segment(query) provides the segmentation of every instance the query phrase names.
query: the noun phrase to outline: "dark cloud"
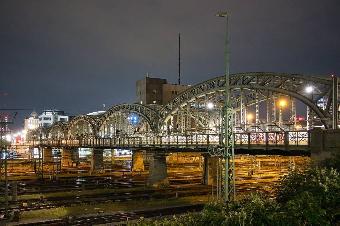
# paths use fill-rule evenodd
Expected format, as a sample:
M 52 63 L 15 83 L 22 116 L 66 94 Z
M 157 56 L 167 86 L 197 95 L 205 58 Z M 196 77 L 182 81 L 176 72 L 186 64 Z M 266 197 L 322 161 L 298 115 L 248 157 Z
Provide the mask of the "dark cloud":
M 103 103 L 107 105 L 135 101 L 135 81 L 142 78 L 148 72 L 155 76 L 167 78 L 171 82 L 175 82 L 177 75 L 177 36 L 180 31 L 182 35 L 182 56 L 183 82 L 192 84 L 223 74 L 223 49 L 225 25 L 223 20 L 213 15 L 219 10 L 228 9 L 231 14 L 230 28 L 231 32 L 231 72 L 258 71 L 269 71 L 320 74 L 340 73 L 340 26 L 339 1 L 335 0 L 320 1 L 316 0 L 236 0 L 232 1 L 202 0 L 137 0 L 133 1 L 125 0 L 96 0 L 61 0 L 55 1 L 33 0 L 5 0 L 0 2 L 0 92 L 7 92 L 8 96 L 0 96 L 0 107 L 29 107 L 39 111 L 45 108 L 56 108 L 63 109 L 72 114 L 82 113 L 99 109 Z

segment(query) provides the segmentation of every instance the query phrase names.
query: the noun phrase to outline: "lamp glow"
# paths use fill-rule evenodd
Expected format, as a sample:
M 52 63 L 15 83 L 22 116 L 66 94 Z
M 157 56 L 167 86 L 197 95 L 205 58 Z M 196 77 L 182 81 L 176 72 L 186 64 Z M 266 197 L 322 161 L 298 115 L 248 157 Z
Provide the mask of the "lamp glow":
M 211 110 L 212 109 L 214 108 L 214 104 L 212 102 L 208 102 L 206 105 L 207 109 Z
M 5 137 L 6 141 L 10 142 L 12 140 L 12 136 L 9 134 L 8 133 Z
M 247 120 L 249 121 L 253 120 L 254 116 L 253 114 L 249 113 L 247 115 Z
M 314 87 L 312 86 L 308 86 L 305 88 L 305 92 L 308 93 L 312 93 L 314 91 Z
M 287 101 L 285 99 L 281 99 L 280 101 L 279 99 L 279 107 L 282 108 L 286 106 L 287 106 Z

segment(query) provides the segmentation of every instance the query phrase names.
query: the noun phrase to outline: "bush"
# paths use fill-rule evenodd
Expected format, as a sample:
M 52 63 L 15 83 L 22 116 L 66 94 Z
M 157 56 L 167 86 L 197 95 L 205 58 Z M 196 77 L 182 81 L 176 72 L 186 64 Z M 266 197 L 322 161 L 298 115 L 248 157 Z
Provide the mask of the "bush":
M 298 171 L 294 171 L 290 173 L 282 179 L 277 192 L 277 198 L 274 200 L 260 194 L 253 194 L 239 201 L 224 204 L 218 203 L 213 203 L 207 204 L 201 213 L 191 213 L 154 221 L 148 220 L 141 220 L 136 225 L 184 225 L 246 225 L 336 225 L 339 218 L 340 208 L 340 180 L 339 173 L 336 169 L 330 168 L 322 168 L 311 166 L 303 172 Z
M 294 199 L 290 200 L 284 205 L 284 209 L 286 213 L 286 222 L 297 225 L 330 225 L 330 220 L 327 216 L 327 211 L 321 207 L 320 202 L 312 193 L 307 191 L 298 194 Z
M 320 165 L 327 168 L 333 168 L 339 171 L 340 171 L 340 153 L 333 153 L 331 158 L 326 159 L 322 161 L 321 161 Z
M 291 209 L 295 209 L 300 215 L 299 216 L 295 215 L 293 216 L 300 218 L 306 218 L 307 211 L 311 211 L 311 214 L 333 220 L 340 207 L 340 181 L 339 172 L 334 169 L 311 167 L 309 169 L 303 172 L 299 172 L 295 171 L 284 177 L 278 190 L 277 201 L 283 205 L 286 212 L 292 214 Z

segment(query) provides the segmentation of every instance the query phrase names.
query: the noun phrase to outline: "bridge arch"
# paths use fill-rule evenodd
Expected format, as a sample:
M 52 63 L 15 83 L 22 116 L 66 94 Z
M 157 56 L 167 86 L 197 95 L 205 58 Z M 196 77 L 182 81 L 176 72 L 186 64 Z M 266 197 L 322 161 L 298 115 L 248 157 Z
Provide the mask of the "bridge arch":
M 69 138 L 90 137 L 97 137 L 98 135 L 99 122 L 99 118 L 96 116 L 80 115 L 70 120 L 67 126 L 67 135 Z
M 48 132 L 47 136 L 48 138 L 57 139 L 63 139 L 67 137 L 68 125 L 67 123 L 63 122 L 57 122 L 53 124 L 52 125 L 52 126 L 48 128 Z
M 39 141 L 40 139 L 44 139 L 48 138 L 49 130 L 49 128 L 40 127 L 38 128 L 37 128 L 33 130 L 29 130 L 26 135 L 26 139 L 29 141 Z
M 243 89 L 258 91 L 263 91 L 287 95 L 295 98 L 309 107 L 317 116 L 325 127 L 329 127 L 331 120 L 331 116 L 329 112 L 331 101 L 328 101 L 327 106 L 324 110 L 317 105 L 317 101 L 323 98 L 330 99 L 332 83 L 331 78 L 311 76 L 307 76 L 298 74 L 274 73 L 270 72 L 251 72 L 249 73 L 244 73 L 232 74 L 230 77 L 230 87 L 232 91 Z M 166 122 L 178 109 L 194 100 L 207 94 L 219 91 L 222 93 L 225 86 L 225 76 L 220 76 L 203 82 L 196 85 L 181 93 L 161 109 L 162 123 L 163 127 Z M 314 95 L 310 96 L 305 93 L 305 89 L 306 85 L 313 85 L 316 89 Z
M 127 127 L 129 123 L 128 118 L 131 114 L 135 114 L 142 118 L 145 123 L 147 128 L 143 128 L 147 131 L 150 131 L 154 133 L 158 132 L 158 124 L 160 120 L 160 115 L 157 110 L 147 106 L 134 103 L 136 104 L 121 104 L 113 106 L 101 116 L 100 121 L 99 130 L 102 136 L 109 133 L 105 132 L 111 129 L 121 129 L 120 127 L 108 128 L 110 123 L 120 123 L 125 124 Z M 116 121 L 114 122 L 113 119 L 114 117 Z M 121 122 L 117 122 L 118 119 Z M 111 132 L 112 134 L 116 132 Z

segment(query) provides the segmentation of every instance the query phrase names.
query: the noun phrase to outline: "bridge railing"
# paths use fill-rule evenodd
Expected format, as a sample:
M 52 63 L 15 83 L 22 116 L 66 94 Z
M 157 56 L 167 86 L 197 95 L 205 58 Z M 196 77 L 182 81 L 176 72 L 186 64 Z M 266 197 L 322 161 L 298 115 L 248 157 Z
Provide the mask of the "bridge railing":
M 115 148 L 124 147 L 128 148 L 139 147 L 141 148 L 146 147 L 166 147 L 189 148 L 206 147 L 210 145 L 219 145 L 220 141 L 220 134 L 179 134 L 156 136 L 146 136 L 124 137 L 102 138 L 63 139 L 56 140 L 50 139 L 39 141 L 34 141 L 30 143 L 31 146 L 46 145 L 56 147 L 68 146 L 69 147 L 92 147 Z M 234 134 L 236 148 L 247 148 L 245 149 L 258 148 L 267 149 L 275 147 L 286 150 L 298 147 L 309 147 L 309 131 L 287 131 L 283 132 L 279 131 L 277 132 L 259 132 L 237 133 Z
M 288 146 L 292 147 L 297 146 L 309 146 L 309 131 L 287 131 L 283 132 L 279 131 L 277 132 L 263 132 L 235 133 L 235 145 L 248 146 L 252 146 L 256 145 L 261 146 Z

